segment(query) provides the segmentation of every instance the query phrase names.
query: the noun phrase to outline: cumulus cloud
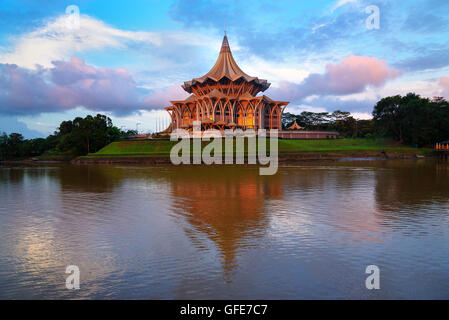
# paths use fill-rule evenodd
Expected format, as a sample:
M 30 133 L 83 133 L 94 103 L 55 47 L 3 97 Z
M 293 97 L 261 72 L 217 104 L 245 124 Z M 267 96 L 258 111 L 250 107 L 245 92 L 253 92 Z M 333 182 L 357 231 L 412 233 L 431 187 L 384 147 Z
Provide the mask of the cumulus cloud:
M 110 111 L 118 115 L 128 114 L 143 109 L 164 107 L 168 102 L 169 96 L 173 91 L 158 91 L 154 97 L 147 97 L 151 92 L 138 87 L 133 78 L 125 69 L 98 68 L 88 65 L 82 60 L 73 56 L 70 61 L 54 61 L 52 69 L 40 67 L 36 70 L 31 70 L 10 64 L 0 64 L 0 113 L 12 115 L 23 115 L 38 114 L 44 112 L 55 112 L 68 110 L 81 106 L 93 111 Z
M 279 88 L 273 88 L 272 92 L 277 98 L 288 99 L 295 101 L 299 101 L 307 97 L 314 95 L 322 96 L 333 95 L 339 96 L 363 92 L 368 86 L 381 87 L 389 80 L 396 78 L 401 74 L 398 70 L 389 67 L 385 61 L 374 57 L 370 57 L 350 55 L 336 64 L 327 63 L 324 74 L 312 73 L 301 83 L 281 82 Z

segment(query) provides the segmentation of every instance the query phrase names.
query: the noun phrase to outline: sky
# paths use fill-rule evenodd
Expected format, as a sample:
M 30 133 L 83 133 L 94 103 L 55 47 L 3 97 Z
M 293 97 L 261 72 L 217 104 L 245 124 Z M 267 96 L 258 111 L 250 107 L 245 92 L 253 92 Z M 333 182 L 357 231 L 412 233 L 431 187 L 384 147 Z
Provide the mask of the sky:
M 26 138 L 43 137 L 56 131 L 60 122 L 89 114 L 103 113 L 111 117 L 115 125 L 123 129 L 137 129 L 141 132 L 151 132 L 169 124 L 169 117 L 164 109 L 170 101 L 188 97 L 181 84 L 208 72 L 216 61 L 225 29 L 235 59 L 244 72 L 269 81 L 272 85 L 264 94 L 274 99 L 291 102 L 285 111 L 296 113 L 307 111 L 321 112 L 339 110 L 348 111 L 358 118 L 369 118 L 374 104 L 382 97 L 413 92 L 426 97 L 442 96 L 449 99 L 449 0 L 291 0 L 275 1 L 253 0 L 240 1 L 226 0 L 159 0 L 108 1 L 102 0 L 65 1 L 61 0 L 0 0 L 0 132 L 21 132 Z

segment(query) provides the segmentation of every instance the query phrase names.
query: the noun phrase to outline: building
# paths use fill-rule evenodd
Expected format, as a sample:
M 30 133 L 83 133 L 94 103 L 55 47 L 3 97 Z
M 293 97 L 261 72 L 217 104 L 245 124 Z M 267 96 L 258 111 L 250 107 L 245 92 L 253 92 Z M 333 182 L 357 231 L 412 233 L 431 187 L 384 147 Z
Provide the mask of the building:
M 202 129 L 225 129 L 240 128 L 244 130 L 249 129 L 281 129 L 281 116 L 289 102 L 283 101 L 275 101 L 264 95 L 256 95 L 269 89 L 270 84 L 265 80 L 250 76 L 243 72 L 234 60 L 226 35 L 225 34 L 217 61 L 210 71 L 200 78 L 195 78 L 190 81 L 184 82 L 183 89 L 191 94 L 187 99 L 180 101 L 170 101 L 172 105 L 165 108 L 170 115 L 172 121 L 170 126 L 171 130 L 181 128 L 191 130 L 194 121 L 201 121 Z
M 304 127 L 302 127 L 295 121 L 287 130 L 283 131 L 279 131 L 278 137 L 284 139 L 336 139 L 338 136 L 338 132 L 330 131 L 306 131 Z
M 306 128 L 302 127 L 295 121 L 288 129 L 289 130 L 302 130 Z

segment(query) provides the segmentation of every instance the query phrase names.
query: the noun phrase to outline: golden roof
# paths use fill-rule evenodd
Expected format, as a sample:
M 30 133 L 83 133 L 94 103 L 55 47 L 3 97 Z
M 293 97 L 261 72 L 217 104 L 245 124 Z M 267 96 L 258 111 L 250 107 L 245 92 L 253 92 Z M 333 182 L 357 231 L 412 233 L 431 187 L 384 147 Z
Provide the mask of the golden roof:
M 223 39 L 221 50 L 219 55 L 215 64 L 209 72 L 200 78 L 195 78 L 190 81 L 184 82 L 184 86 L 183 84 L 182 87 L 186 92 L 192 93 L 192 86 L 198 83 L 203 83 L 209 79 L 218 83 L 221 79 L 226 78 L 232 81 L 235 81 L 239 79 L 243 79 L 248 82 L 254 81 L 260 87 L 260 91 L 265 91 L 271 85 L 266 80 L 255 77 L 251 77 L 242 71 L 235 61 L 231 52 L 228 40 L 226 34 Z

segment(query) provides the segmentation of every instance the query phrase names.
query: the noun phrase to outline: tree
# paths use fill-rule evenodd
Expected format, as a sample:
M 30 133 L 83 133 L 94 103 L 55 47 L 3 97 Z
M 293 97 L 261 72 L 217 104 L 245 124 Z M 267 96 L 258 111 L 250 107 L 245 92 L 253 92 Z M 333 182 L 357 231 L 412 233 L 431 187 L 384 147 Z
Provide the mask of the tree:
M 64 135 L 70 133 L 72 131 L 73 127 L 73 122 L 71 121 L 63 121 L 60 125 L 58 129 L 59 129 L 59 133 L 60 135 Z
M 112 121 L 109 117 L 98 114 L 94 117 L 89 115 L 84 118 L 78 117 L 71 121 L 62 121 L 57 130 L 46 138 L 41 138 L 25 140 L 21 134 L 15 133 L 11 133 L 9 136 L 4 133 L 0 136 L 0 159 L 9 159 L 39 156 L 47 152 L 54 151 L 57 153 L 63 152 L 73 156 L 86 154 L 91 152 L 95 152 L 111 142 L 120 139 L 121 136 L 134 133 L 134 131 L 122 132 L 117 127 L 113 126 Z
M 334 126 L 334 127 L 337 131 L 343 128 L 345 123 L 350 116 L 351 116 L 350 112 L 346 112 L 338 110 L 335 110 L 330 116 L 332 122 L 333 120 Z
M 367 119 L 365 120 L 357 120 L 357 127 L 358 137 L 372 137 L 373 135 L 373 127 L 374 127 L 372 119 Z
M 16 158 L 24 156 L 23 144 L 24 136 L 18 133 L 11 133 L 8 138 L 7 147 L 8 153 L 8 157 L 16 157 Z
M 313 112 L 303 111 L 298 117 L 297 115 L 298 124 L 308 129 L 313 129 L 314 125 L 314 118 L 315 120 L 314 114 Z
M 330 116 L 328 112 L 322 112 L 320 113 L 313 113 L 312 118 L 314 125 L 316 126 L 318 130 L 321 130 L 323 125 L 324 125 L 328 124 L 330 117 Z
M 351 113 L 346 111 L 336 110 L 330 114 L 327 112 L 314 113 L 314 112 L 305 111 L 298 115 L 287 113 L 283 115 L 282 123 L 284 128 L 288 128 L 295 121 L 300 125 L 310 130 L 337 130 L 342 136 L 349 137 L 363 137 L 367 135 L 372 136 L 373 134 L 373 124 L 372 120 L 358 120 L 351 116 Z
M 57 147 L 60 151 L 71 151 L 78 155 L 81 155 L 96 152 L 107 144 L 120 138 L 121 134 L 120 130 L 113 126 L 111 119 L 104 115 L 98 114 L 94 117 L 89 115 L 84 118 L 78 117 L 71 121 L 62 122 L 59 128 L 59 133 L 61 137 Z
M 127 137 L 134 136 L 138 134 L 137 130 L 128 129 L 127 131 L 120 131 L 120 136 L 123 137 Z
M 8 137 L 6 133 L 4 131 L 2 135 L 0 135 L 0 159 L 3 160 L 7 158 L 8 152 Z
M 297 120 L 297 116 L 293 114 L 286 112 L 282 115 L 281 121 L 283 129 L 287 129 L 288 128 Z
M 396 96 L 383 98 L 375 106 L 373 112 L 373 118 L 375 129 L 379 134 L 392 137 L 401 142 L 420 146 L 431 145 L 435 143 L 449 138 L 449 123 L 447 120 L 449 117 L 449 105 L 447 101 L 440 97 L 436 97 L 431 100 L 427 98 L 423 98 L 413 93 L 410 93 L 405 96 Z
M 404 115 L 405 111 L 403 105 L 402 97 L 399 95 L 395 95 L 397 96 L 388 97 L 381 99 L 375 106 L 373 112 L 373 118 L 377 131 L 382 135 L 392 136 L 401 142 L 403 142 L 403 126 L 402 119 Z

